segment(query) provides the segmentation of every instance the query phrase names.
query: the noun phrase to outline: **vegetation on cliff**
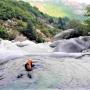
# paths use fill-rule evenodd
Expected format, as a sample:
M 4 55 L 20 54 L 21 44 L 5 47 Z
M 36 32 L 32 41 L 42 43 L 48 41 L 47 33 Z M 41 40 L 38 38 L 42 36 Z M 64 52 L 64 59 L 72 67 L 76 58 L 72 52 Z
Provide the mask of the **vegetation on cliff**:
M 48 40 L 54 35 L 61 29 L 61 25 L 59 23 L 58 18 L 47 16 L 49 15 L 44 14 L 41 12 L 35 7 L 33 7 L 28 3 L 22 1 L 10 0 L 0 0 L 0 23 L 1 30 L 2 32 L 2 28 L 1 26 L 3 26 L 5 30 L 4 30 L 6 34 L 4 34 L 4 39 L 13 39 L 18 35 L 16 34 L 20 34 L 20 33 L 24 35 L 30 39 L 31 40 L 35 40 L 33 41 L 40 42 L 46 41 Z M 13 38 L 11 38 L 9 37 L 13 35 L 11 34 L 15 34 L 13 36 Z M 62 24 L 62 21 L 61 22 Z
M 89 21 L 90 21 L 89 19 L 82 23 L 81 21 L 71 20 L 73 21 L 69 20 L 70 19 L 66 17 L 62 18 L 60 17 L 56 18 L 58 17 L 53 17 L 49 16 L 46 14 L 44 14 L 37 9 L 36 7 L 32 7 L 30 4 L 23 1 L 11 0 L 0 0 L 0 38 L 12 40 L 14 39 L 21 34 L 22 34 L 27 37 L 27 38 L 36 42 L 40 42 L 49 41 L 56 33 L 69 28 L 75 28 L 76 30 L 80 30 L 81 35 L 84 35 L 88 33 L 86 32 L 89 32 L 90 25 Z M 87 14 L 90 11 L 88 6 L 87 10 Z M 89 14 L 88 15 L 89 17 Z

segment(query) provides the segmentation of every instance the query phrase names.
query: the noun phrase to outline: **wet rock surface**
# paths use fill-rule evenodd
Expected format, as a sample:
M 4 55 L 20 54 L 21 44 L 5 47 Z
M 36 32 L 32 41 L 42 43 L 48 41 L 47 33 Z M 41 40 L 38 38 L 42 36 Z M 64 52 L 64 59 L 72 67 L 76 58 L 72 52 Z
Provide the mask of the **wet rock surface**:
M 62 52 L 73 53 L 77 52 L 75 53 L 81 52 L 90 48 L 90 36 L 85 37 L 73 38 L 72 38 L 68 40 L 60 40 L 56 41 L 51 44 L 51 47 L 55 47 L 54 52 Z
M 48 57 L 34 56 L 25 56 L 27 57 L 15 59 L 3 64 L 4 65 L 0 65 L 0 89 L 15 89 L 13 90 L 22 89 L 22 90 L 26 89 L 28 90 L 32 88 L 33 89 L 68 89 L 79 89 L 83 88 L 85 89 L 89 88 L 90 89 L 90 57 L 88 56 L 86 56 L 82 58 L 77 59 L 71 58 L 54 58 Z M 30 72 L 25 71 L 24 65 L 26 61 L 29 57 L 30 57 L 34 60 L 33 61 L 34 66 L 32 71 Z
M 54 89 L 58 89 L 65 90 L 63 89 L 73 90 L 90 89 L 90 54 L 85 54 L 82 58 L 82 53 L 69 53 L 57 52 L 53 52 L 53 49 L 49 47 L 49 44 L 47 43 L 36 44 L 28 41 L 25 42 L 23 47 L 18 47 L 16 43 L 12 43 L 9 41 L 1 41 L 4 42 L 0 44 L 1 49 L 0 50 L 0 90 L 32 90 L 38 89 L 41 90 Z M 25 69 L 25 64 L 29 58 L 31 58 L 33 62 L 33 66 L 32 71 L 28 72 Z M 85 50 L 85 53 L 90 52 L 90 50 Z M 24 44 L 20 42 L 21 45 Z M 29 56 L 28 54 L 29 52 Z

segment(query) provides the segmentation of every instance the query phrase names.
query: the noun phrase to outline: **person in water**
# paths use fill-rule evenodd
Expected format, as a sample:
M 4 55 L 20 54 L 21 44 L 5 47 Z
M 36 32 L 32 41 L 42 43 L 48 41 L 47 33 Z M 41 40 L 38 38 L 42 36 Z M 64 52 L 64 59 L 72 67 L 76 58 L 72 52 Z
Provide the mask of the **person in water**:
M 32 59 L 31 58 L 29 59 L 28 60 L 25 65 L 25 68 L 28 73 L 27 76 L 30 78 L 32 78 L 31 73 L 33 65 L 32 64 Z
M 32 71 L 32 59 L 28 59 L 28 60 L 25 65 L 26 72 L 27 71 Z
M 32 78 L 31 73 L 33 65 L 32 64 L 32 59 L 28 59 L 28 60 L 25 65 L 25 70 L 29 73 L 27 74 L 28 78 Z M 23 78 L 24 74 L 23 75 L 22 73 L 18 75 L 17 78 Z

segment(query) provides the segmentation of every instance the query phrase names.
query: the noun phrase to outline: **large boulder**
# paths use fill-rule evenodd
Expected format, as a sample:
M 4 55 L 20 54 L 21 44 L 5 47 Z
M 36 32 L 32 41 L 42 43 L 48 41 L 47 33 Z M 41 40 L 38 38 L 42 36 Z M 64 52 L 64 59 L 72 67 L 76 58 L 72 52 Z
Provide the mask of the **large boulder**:
M 58 42 L 54 42 L 54 44 L 51 44 L 55 46 L 54 52 L 61 52 L 72 53 L 83 52 L 81 51 L 86 50 L 90 48 L 90 36 L 86 36 L 84 37 L 74 38 L 66 40 L 63 40 L 59 42 L 58 40 Z
M 55 48 L 58 44 L 63 42 L 67 40 L 65 39 L 61 40 L 59 40 L 53 41 L 50 45 L 50 47 Z
M 69 30 L 65 30 L 59 33 L 55 36 L 53 40 L 55 41 L 58 40 L 64 39 L 68 39 L 76 37 L 79 37 L 80 36 L 80 32 L 77 30 L 71 29 L 67 29 Z

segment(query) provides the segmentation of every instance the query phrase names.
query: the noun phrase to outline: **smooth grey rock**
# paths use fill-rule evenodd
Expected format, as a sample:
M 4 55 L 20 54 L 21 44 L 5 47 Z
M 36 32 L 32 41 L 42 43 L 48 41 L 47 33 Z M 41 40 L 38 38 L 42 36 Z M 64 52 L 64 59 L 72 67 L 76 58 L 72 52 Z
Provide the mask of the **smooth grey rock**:
M 78 30 L 70 29 L 66 30 L 65 30 L 59 33 L 55 36 L 53 40 L 56 41 L 57 40 L 68 39 L 78 37 L 80 36 L 80 34 Z
M 68 40 L 56 41 L 51 44 L 54 46 L 55 46 L 54 52 L 65 52 L 70 53 L 83 52 L 81 51 L 86 50 L 90 48 L 90 36 L 81 36 L 83 37 L 69 39 Z
M 59 40 L 55 41 L 50 44 L 50 47 L 54 48 L 55 47 L 60 43 L 64 42 L 62 41 L 67 41 L 65 39 L 63 40 Z

